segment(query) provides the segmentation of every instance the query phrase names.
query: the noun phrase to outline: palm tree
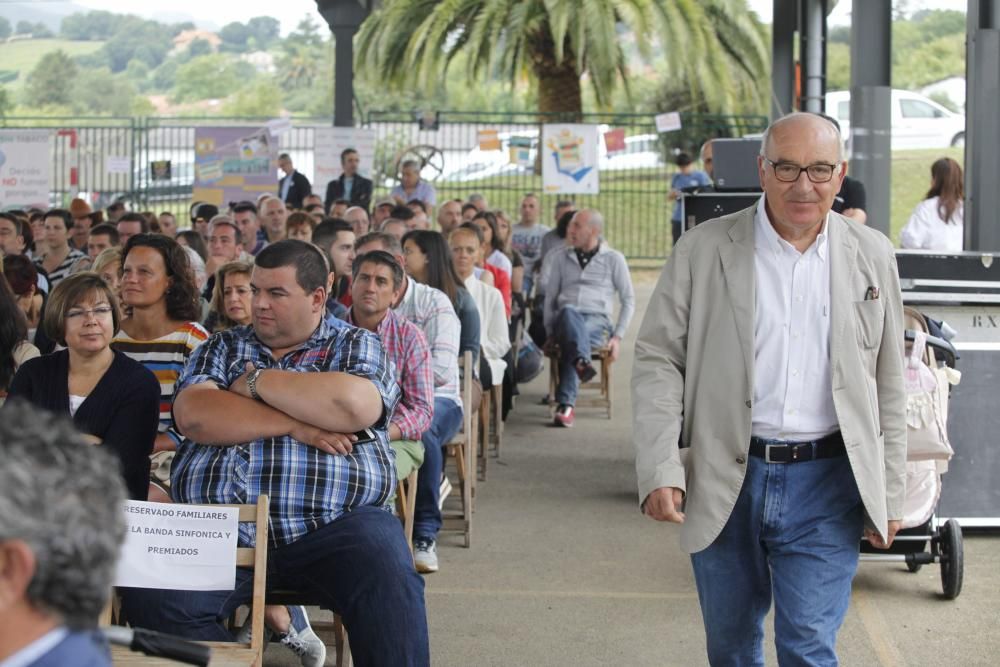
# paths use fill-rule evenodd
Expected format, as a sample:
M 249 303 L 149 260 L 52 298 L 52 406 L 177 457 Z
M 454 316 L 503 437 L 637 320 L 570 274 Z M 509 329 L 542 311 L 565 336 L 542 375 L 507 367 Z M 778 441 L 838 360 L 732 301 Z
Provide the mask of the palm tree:
M 514 83 L 526 79 L 537 82 L 539 111 L 578 114 L 582 111 L 581 78 L 585 76 L 593 87 L 597 102 L 605 106 L 619 80 L 627 87 L 628 75 L 622 44 L 631 40 L 645 59 L 661 59 L 668 72 L 691 87 L 692 97 L 703 99 L 716 111 L 727 111 L 745 103 L 748 90 L 758 97 L 762 87 L 753 82 L 767 76 L 769 56 L 763 27 L 746 6 L 746 0 L 386 0 L 363 24 L 358 40 L 359 63 L 370 74 L 386 82 L 431 87 L 444 85 L 452 59 L 460 52 L 468 53 L 467 79 L 502 77 Z

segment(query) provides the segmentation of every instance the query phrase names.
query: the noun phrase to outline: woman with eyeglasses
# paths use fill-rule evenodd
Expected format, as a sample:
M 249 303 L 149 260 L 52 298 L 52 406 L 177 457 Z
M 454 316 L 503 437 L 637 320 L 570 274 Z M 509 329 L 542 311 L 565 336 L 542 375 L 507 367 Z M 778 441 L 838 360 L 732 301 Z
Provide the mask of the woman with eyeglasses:
M 96 445 L 109 449 L 118 457 L 130 499 L 147 500 L 150 458 L 156 436 L 159 412 L 159 385 L 153 373 L 124 354 L 112 350 L 110 344 L 119 327 L 119 314 L 116 296 L 104 280 L 94 272 L 82 272 L 63 278 L 50 295 L 42 324 L 52 338 L 66 349 L 29 360 L 20 366 L 10 386 L 8 403 L 20 398 L 56 414 L 69 414 L 78 430 Z

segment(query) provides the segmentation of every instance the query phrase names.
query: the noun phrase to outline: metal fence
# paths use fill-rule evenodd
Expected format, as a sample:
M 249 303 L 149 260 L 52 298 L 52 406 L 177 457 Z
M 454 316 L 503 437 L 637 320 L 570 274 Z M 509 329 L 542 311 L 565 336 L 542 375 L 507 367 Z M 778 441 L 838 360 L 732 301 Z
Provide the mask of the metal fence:
M 359 124 L 375 132 L 375 159 L 371 167 L 376 196 L 387 193 L 396 182 L 400 161 L 415 156 L 423 162 L 422 176 L 436 187 L 438 202 L 454 198 L 465 199 L 472 193 L 484 194 L 492 208 L 501 208 L 516 219 L 521 198 L 529 191 L 540 194 L 545 222 L 550 224 L 555 201 L 566 197 L 542 194 L 539 149 L 543 122 L 575 122 L 599 125 L 601 130 L 624 129 L 626 149 L 607 155 L 602 146 L 599 164 L 600 194 L 571 196 L 579 206 L 596 207 L 605 215 L 607 240 L 631 259 L 660 259 L 670 250 L 670 203 L 667 198 L 675 153 L 683 150 L 695 155 L 703 140 L 714 137 L 733 137 L 762 132 L 768 122 L 765 116 L 730 116 L 681 114 L 682 130 L 659 134 L 650 115 L 624 114 L 586 114 L 575 116 L 448 111 L 430 113 L 369 111 Z M 7 118 L 0 122 L 0 127 L 53 128 L 51 205 L 66 205 L 73 196 L 83 196 L 98 208 L 121 198 L 136 210 L 171 211 L 186 221 L 194 180 L 195 128 L 211 125 L 260 128 L 269 118 Z M 295 118 L 280 140 L 281 150 L 290 153 L 298 171 L 312 176 L 316 128 L 329 126 L 329 118 Z M 479 151 L 480 130 L 494 130 L 501 150 Z M 151 162 L 170 160 L 171 171 L 169 180 L 153 180 Z M 509 148 L 519 145 L 523 159 L 511 163 Z

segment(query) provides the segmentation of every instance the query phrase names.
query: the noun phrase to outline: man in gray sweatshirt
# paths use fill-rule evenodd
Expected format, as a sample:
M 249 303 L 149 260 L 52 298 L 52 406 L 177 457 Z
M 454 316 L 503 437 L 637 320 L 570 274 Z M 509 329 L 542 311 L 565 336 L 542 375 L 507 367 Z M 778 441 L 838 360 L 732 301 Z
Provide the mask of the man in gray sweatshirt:
M 559 382 L 555 397 L 558 407 L 555 416 L 555 425 L 566 427 L 573 426 L 575 402 L 580 381 L 587 382 L 597 374 L 591 363 L 592 348 L 608 345 L 612 362 L 617 358 L 621 341 L 635 310 L 634 292 L 626 260 L 621 253 L 610 248 L 602 238 L 604 218 L 596 209 L 582 209 L 574 215 L 567 231 L 568 246 L 554 250 L 545 294 L 544 321 L 548 338 L 546 346 L 559 345 Z M 612 326 L 613 305 L 616 294 L 620 303 L 620 310 L 616 326 Z

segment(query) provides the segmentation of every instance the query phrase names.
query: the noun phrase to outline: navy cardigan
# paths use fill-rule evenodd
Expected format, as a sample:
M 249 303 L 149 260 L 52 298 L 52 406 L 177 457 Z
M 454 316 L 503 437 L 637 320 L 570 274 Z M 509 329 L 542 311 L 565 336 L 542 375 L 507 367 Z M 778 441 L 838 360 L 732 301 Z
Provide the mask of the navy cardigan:
M 80 432 L 98 437 L 120 460 L 130 499 L 147 500 L 150 467 L 149 456 L 152 452 L 158 428 L 159 416 L 160 386 L 154 374 L 141 364 L 119 352 L 115 352 L 112 364 L 78 409 L 72 421 Z M 18 370 L 11 383 L 7 400 L 8 404 L 16 398 L 23 398 L 33 405 L 61 415 L 69 415 L 68 375 L 69 353 L 63 350 L 26 361 Z

